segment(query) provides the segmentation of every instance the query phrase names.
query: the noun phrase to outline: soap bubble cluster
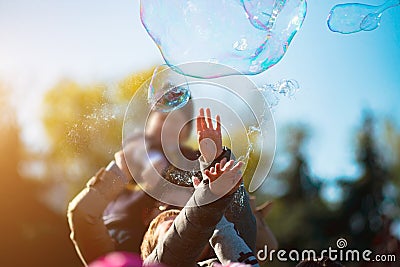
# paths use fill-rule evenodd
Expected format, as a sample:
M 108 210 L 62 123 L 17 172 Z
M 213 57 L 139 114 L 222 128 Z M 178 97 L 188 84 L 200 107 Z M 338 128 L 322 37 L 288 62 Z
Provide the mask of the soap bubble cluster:
M 290 98 L 293 98 L 295 94 L 299 91 L 299 85 L 297 81 L 293 79 L 284 79 L 272 84 L 268 84 L 262 85 L 259 89 L 262 93 L 271 108 L 272 108 L 278 105 L 282 96 Z
M 370 5 L 358 3 L 350 3 L 340 4 L 333 7 L 330 12 L 327 20 L 328 26 L 331 31 L 340 33 L 345 34 L 349 34 L 358 32 L 363 31 L 371 31 L 376 29 L 380 24 L 380 20 L 383 13 L 386 10 L 400 5 L 400 0 L 387 0 L 384 4 L 377 6 Z
M 160 50 L 166 62 L 170 66 L 193 62 L 206 62 L 217 63 L 229 66 L 230 68 L 221 68 L 181 70 L 186 74 L 194 77 L 205 78 L 210 78 L 236 74 L 247 74 L 252 75 L 261 73 L 279 62 L 286 52 L 293 38 L 302 25 L 306 14 L 307 5 L 305 0 L 227 0 L 223 1 L 207 0 L 196 1 L 178 0 L 141 0 L 141 21 L 145 28 Z

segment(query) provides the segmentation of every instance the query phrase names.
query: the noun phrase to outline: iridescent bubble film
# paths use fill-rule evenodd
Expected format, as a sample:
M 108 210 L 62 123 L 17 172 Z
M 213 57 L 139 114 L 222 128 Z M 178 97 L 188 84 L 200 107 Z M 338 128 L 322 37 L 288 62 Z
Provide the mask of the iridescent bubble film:
M 262 85 L 259 89 L 265 98 L 267 102 L 270 106 L 270 108 L 273 108 L 278 105 L 279 102 L 282 96 L 290 98 L 294 97 L 294 96 L 299 90 L 299 85 L 297 81 L 293 79 L 283 79 L 279 81 L 272 84 L 268 84 Z
M 333 7 L 330 12 L 327 23 L 330 30 L 334 32 L 338 32 L 343 34 L 347 34 L 354 33 L 362 31 L 371 31 L 376 29 L 380 24 L 380 20 L 383 13 L 386 10 L 400 5 L 400 0 L 387 0 L 384 4 L 377 6 L 363 4 L 357 3 L 352 3 L 340 4 Z
M 183 75 L 176 71 L 171 68 L 167 68 L 163 65 L 158 67 L 154 70 L 153 75 L 150 82 L 148 92 L 148 101 L 154 108 L 156 110 L 164 112 L 168 112 L 179 108 L 185 105 L 189 101 L 190 97 L 190 93 L 186 79 Z
M 206 62 L 224 64 L 237 71 L 227 72 L 226 68 L 207 69 L 196 72 L 183 72 L 187 75 L 200 78 L 210 78 L 236 74 L 239 72 L 243 74 L 258 74 L 268 69 L 281 60 L 293 38 L 303 23 L 306 13 L 306 0 L 268 0 L 264 1 L 258 0 L 228 0 L 224 1 L 206 0 L 189 1 L 185 0 L 141 0 L 141 20 L 147 31 L 159 48 L 167 64 L 171 66 L 191 62 Z

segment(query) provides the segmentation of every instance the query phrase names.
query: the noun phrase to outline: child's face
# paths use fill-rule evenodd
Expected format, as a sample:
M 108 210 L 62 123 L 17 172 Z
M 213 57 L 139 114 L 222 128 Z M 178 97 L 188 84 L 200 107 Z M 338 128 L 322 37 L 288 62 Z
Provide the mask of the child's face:
M 182 111 L 178 110 L 167 113 L 158 112 L 154 112 L 150 115 L 149 120 L 146 127 L 146 136 L 151 137 L 154 142 L 158 145 L 162 146 L 167 149 L 173 147 L 178 148 L 180 143 L 186 141 L 189 136 L 189 128 L 187 124 L 187 117 Z

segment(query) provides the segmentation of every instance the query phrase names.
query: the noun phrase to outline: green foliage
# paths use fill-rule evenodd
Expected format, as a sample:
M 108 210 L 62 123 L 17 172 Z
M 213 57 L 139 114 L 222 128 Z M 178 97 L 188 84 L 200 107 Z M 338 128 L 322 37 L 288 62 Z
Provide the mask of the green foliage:
M 23 145 L 20 138 L 20 129 L 13 114 L 15 114 L 7 96 L 0 91 L 0 98 L 2 102 L 2 114 L 8 114 L 2 118 L 2 131 L 0 131 L 0 173 L 0 229 L 2 230 L 0 246 L 0 260 L 1 266 L 15 267 L 26 266 L 56 266 L 63 267 L 78 266 L 78 261 L 68 236 L 68 227 L 64 216 L 54 212 L 42 202 L 41 196 L 45 194 L 47 187 L 37 181 L 25 179 L 19 175 L 19 166 L 26 160 Z
M 125 110 L 132 96 L 145 81 L 151 77 L 152 70 L 147 70 L 130 76 L 114 85 L 104 84 L 83 85 L 69 80 L 62 80 L 46 93 L 43 101 L 42 112 L 42 119 L 49 141 L 49 150 L 46 155 L 42 156 L 48 171 L 46 175 L 50 180 L 55 180 L 59 183 L 63 183 L 70 189 L 68 200 L 83 186 L 84 182 L 100 168 L 109 162 L 113 157 L 114 153 L 121 149 L 123 121 Z
M 336 240 L 341 237 L 346 238 L 351 248 L 369 249 L 376 253 L 400 255 L 400 241 L 395 238 L 390 230 L 390 225 L 400 218 L 398 199 L 400 192 L 397 182 L 399 176 L 395 174 L 399 163 L 398 158 L 390 157 L 390 165 L 381 155 L 380 144 L 376 141 L 381 139 L 376 133 L 377 123 L 370 114 L 365 114 L 358 136 L 357 151 L 358 164 L 363 171 L 359 178 L 354 181 L 339 181 L 340 190 L 344 192 L 343 198 L 336 208 L 332 209 L 322 197 L 322 190 L 325 180 L 317 177 L 311 177 L 308 170 L 307 159 L 304 154 L 304 145 L 307 141 L 309 130 L 303 126 L 289 127 L 286 131 L 290 140 L 285 140 L 286 152 L 289 156 L 290 165 L 281 172 L 274 175 L 281 181 L 285 181 L 288 190 L 284 195 L 275 200 L 275 207 L 268 216 L 267 221 L 276 235 L 281 248 L 288 250 L 293 249 L 305 249 L 310 248 L 320 250 L 336 246 Z M 393 133 L 393 129 L 389 127 L 391 144 L 398 144 L 400 138 Z M 274 262 L 267 266 L 293 266 L 294 263 L 280 263 Z M 389 185 L 391 189 L 391 197 L 386 192 Z M 347 263 L 346 266 L 358 266 L 357 263 Z M 268 186 L 268 179 L 265 185 Z
M 387 156 L 387 160 L 389 164 L 391 174 L 394 178 L 393 182 L 400 188 L 400 129 L 398 129 L 399 125 L 396 125 L 392 120 L 385 120 L 384 139 L 387 145 L 385 153 Z
M 336 179 L 337 187 L 343 194 L 342 200 L 334 207 L 323 198 L 323 189 L 327 181 L 319 177 L 313 177 L 309 169 L 305 148 L 310 136 L 310 129 L 300 124 L 289 126 L 284 131 L 287 135 L 283 143 L 287 145 L 283 152 L 287 165 L 279 166 L 265 183 L 265 187 L 272 186 L 272 180 L 280 184 L 278 197 L 274 201 L 274 207 L 266 220 L 277 237 L 281 248 L 288 250 L 312 248 L 318 250 L 325 249 L 329 246 L 335 247 L 336 241 L 339 237 L 345 237 L 353 248 L 367 248 L 384 253 L 400 253 L 398 248 L 393 252 L 388 244 L 399 244 L 390 231 L 390 225 L 399 218 L 400 135 L 392 123 L 387 122 L 385 128 L 385 139 L 375 133 L 377 123 L 371 116 L 366 115 L 360 128 L 356 146 L 358 165 L 363 171 L 356 181 Z M 130 99 L 143 82 L 151 76 L 152 69 L 126 78 L 115 86 L 103 85 L 81 85 L 68 80 L 61 81 L 46 94 L 43 104 L 43 122 L 49 138 L 49 152 L 41 158 L 46 166 L 48 180 L 69 186 L 68 200 L 82 188 L 88 177 L 94 174 L 98 169 L 106 164 L 121 147 L 122 122 L 125 110 Z M 249 154 L 248 167 L 244 173 L 245 183 L 249 183 L 259 158 L 260 152 L 256 147 Z M 384 139 L 391 152 L 385 159 L 382 155 L 382 142 L 376 142 Z M 270 198 L 268 194 L 259 191 L 257 197 L 260 202 Z M 267 266 L 292 266 L 296 263 L 280 263 L 274 262 Z M 246 148 L 244 143 L 238 150 L 243 154 Z

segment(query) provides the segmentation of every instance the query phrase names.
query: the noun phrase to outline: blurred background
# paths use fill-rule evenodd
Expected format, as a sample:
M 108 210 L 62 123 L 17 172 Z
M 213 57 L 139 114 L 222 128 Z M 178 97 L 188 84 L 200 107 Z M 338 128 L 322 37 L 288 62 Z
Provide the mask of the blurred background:
M 0 0 L 0 152 L 0 230 L 0 266 L 81 266 L 70 241 L 66 217 L 67 204 L 97 170 L 108 163 L 121 147 L 122 119 L 130 99 L 139 86 L 150 77 L 154 66 L 163 63 L 160 53 L 140 23 L 138 0 L 100 1 Z M 276 235 L 282 249 L 313 249 L 320 250 L 336 246 L 336 240 L 341 237 L 346 238 L 349 248 L 370 249 L 376 254 L 396 254 L 400 260 L 400 98 L 400 28 L 400 9 L 392 9 L 383 14 L 380 27 L 374 31 L 343 35 L 330 32 L 326 25 L 326 18 L 330 10 L 338 1 L 308 0 L 308 16 L 283 60 L 270 70 L 250 78 L 259 85 L 275 82 L 283 78 L 296 79 L 300 85 L 300 90 L 293 99 L 282 99 L 273 111 L 277 130 L 277 151 L 272 169 L 263 185 L 256 193 L 258 204 L 271 199 L 275 204 L 265 220 Z M 398 263 L 364 263 L 346 263 L 347 266 L 398 266 Z M 294 266 L 295 262 L 285 263 L 273 262 L 268 266 Z M 378 5 L 384 2 L 367 0 L 362 3 Z

